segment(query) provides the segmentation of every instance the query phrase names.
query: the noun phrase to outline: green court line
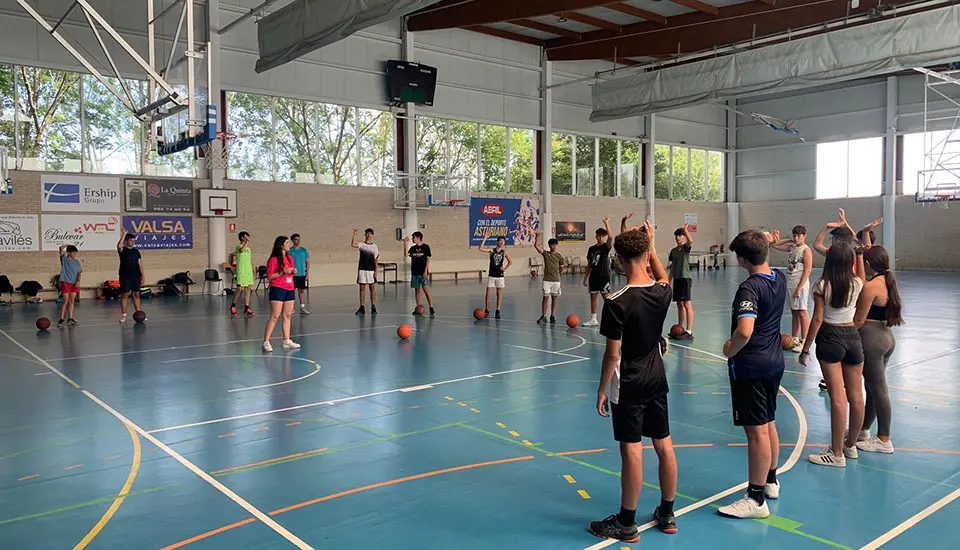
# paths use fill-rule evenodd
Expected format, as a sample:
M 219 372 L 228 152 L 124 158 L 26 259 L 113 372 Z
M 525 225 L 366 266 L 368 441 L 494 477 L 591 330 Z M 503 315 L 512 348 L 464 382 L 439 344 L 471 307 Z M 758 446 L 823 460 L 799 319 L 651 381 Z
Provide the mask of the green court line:
M 863 463 L 858 462 L 857 467 L 897 476 L 928 483 L 935 486 L 943 486 L 952 489 L 958 488 L 957 486 L 947 483 L 944 481 L 937 481 L 900 472 L 892 471 L 874 466 L 870 466 Z
M 38 446 L 18 451 L 4 456 L 0 456 L 0 461 L 5 460 L 33 452 L 52 448 L 68 446 L 78 442 L 84 441 L 95 437 L 91 435 L 82 437 L 58 441 L 53 442 Z
M 56 508 L 41 512 L 33 513 L 3 520 L 0 520 L 0 525 L 4 525 L 26 520 L 34 519 L 71 511 L 104 503 L 112 502 L 117 498 L 115 494 L 110 496 L 96 499 L 62 507 Z M 147 494 L 181 485 L 178 481 L 177 483 L 168 484 L 137 491 L 132 491 L 127 494 L 125 498 Z

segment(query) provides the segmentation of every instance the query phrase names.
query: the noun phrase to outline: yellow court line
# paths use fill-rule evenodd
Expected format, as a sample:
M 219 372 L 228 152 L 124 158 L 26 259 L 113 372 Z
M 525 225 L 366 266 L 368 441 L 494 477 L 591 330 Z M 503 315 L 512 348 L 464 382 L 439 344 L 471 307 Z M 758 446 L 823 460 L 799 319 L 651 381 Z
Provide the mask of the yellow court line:
M 124 423 L 124 425 L 130 435 L 134 449 L 133 458 L 130 471 L 125 482 L 122 487 L 120 492 L 98 522 L 94 526 L 80 542 L 75 546 L 73 550 L 81 550 L 87 547 L 102 530 L 115 514 L 129 493 L 137 476 L 141 462 L 141 446 L 138 435 L 129 424 Z

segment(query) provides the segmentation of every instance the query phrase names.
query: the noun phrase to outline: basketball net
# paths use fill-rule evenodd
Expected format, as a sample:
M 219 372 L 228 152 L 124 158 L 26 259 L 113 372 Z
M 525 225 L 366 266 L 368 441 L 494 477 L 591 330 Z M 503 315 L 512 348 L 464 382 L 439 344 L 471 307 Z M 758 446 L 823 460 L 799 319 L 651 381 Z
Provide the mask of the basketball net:
M 226 170 L 229 162 L 229 148 L 237 137 L 237 135 L 229 132 L 218 132 L 215 139 L 199 146 L 201 154 L 206 161 L 208 169 L 217 170 Z

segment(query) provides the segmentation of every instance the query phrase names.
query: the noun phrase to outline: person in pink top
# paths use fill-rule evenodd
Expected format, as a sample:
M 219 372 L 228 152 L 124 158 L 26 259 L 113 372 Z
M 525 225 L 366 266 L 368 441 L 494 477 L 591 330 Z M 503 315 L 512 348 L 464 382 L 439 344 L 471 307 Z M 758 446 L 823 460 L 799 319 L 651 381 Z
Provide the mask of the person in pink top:
M 263 351 L 268 352 L 274 351 L 269 341 L 282 313 L 283 349 L 293 350 L 302 347 L 290 339 L 291 318 L 294 307 L 295 294 L 294 277 L 296 273 L 293 257 L 289 253 L 289 249 L 293 246 L 291 240 L 285 236 L 279 236 L 275 240 L 267 265 L 267 277 L 269 284 L 270 316 L 266 323 L 263 347 Z

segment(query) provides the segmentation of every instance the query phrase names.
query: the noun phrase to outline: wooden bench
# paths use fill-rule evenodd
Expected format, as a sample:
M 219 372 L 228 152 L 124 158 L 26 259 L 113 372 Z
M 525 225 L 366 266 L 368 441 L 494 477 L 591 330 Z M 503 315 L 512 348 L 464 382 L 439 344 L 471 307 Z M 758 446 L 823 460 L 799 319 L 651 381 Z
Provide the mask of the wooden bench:
M 462 273 L 466 274 L 470 274 L 477 273 L 478 281 L 482 282 L 485 273 L 485 269 L 465 269 L 467 270 L 445 271 L 435 271 L 431 272 L 431 277 L 432 281 L 436 275 L 452 275 L 455 283 L 459 283 L 459 275 Z

